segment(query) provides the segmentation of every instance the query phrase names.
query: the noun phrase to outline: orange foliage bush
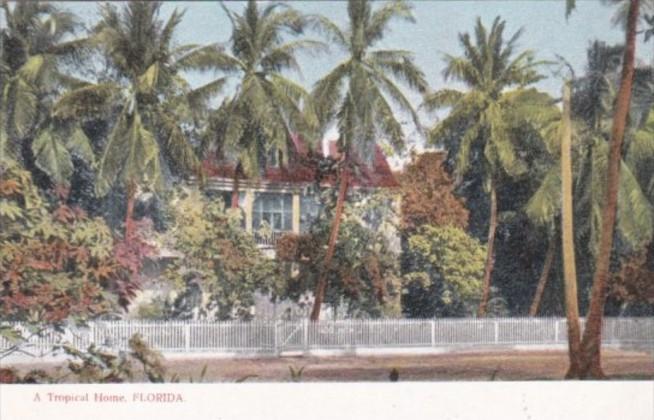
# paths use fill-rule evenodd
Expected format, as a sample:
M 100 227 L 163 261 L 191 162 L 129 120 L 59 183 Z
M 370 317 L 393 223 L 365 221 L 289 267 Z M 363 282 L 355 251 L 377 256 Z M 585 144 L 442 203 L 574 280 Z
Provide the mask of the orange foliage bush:
M 440 152 L 426 152 L 414 156 L 400 176 L 402 202 L 401 206 L 402 214 L 402 229 L 412 231 L 422 225 L 427 224 L 441 226 L 452 225 L 463 229 L 467 229 L 469 213 L 466 208 L 463 200 L 455 195 L 453 181 L 443 166 L 445 155 Z

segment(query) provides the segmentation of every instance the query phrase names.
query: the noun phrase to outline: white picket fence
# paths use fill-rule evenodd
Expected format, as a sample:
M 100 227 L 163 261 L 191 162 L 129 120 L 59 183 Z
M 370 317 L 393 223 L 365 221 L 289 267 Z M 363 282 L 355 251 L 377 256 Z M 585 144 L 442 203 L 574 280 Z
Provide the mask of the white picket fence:
M 348 320 L 309 322 L 305 321 L 202 322 L 158 321 L 115 321 L 90 323 L 87 328 L 67 329 L 62 333 L 50 331 L 31 337 L 27 347 L 32 354 L 41 354 L 64 342 L 70 343 L 83 350 L 91 344 L 112 350 L 124 350 L 128 348 L 128 340 L 135 334 L 140 334 L 151 346 L 163 352 L 265 353 L 278 354 L 288 351 L 305 351 L 347 349 L 362 349 L 476 347 L 546 346 L 563 345 L 567 339 L 565 318 L 490 318 L 486 319 L 378 320 Z M 606 318 L 603 327 L 603 344 L 654 349 L 654 317 L 642 318 Z M 0 350 L 10 347 L 9 341 L 0 338 Z

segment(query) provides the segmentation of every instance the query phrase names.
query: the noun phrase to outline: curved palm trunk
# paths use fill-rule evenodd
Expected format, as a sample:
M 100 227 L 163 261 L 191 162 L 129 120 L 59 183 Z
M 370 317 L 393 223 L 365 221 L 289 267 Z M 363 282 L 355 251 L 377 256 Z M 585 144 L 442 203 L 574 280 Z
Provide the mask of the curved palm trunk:
M 490 192 L 490 216 L 488 237 L 487 244 L 487 255 L 484 274 L 483 285 L 483 292 L 481 301 L 478 310 L 478 316 L 482 317 L 486 315 L 488 301 L 490 296 L 490 286 L 492 273 L 494 266 L 494 245 L 497 223 L 497 203 L 495 183 L 491 179 Z
M 335 248 L 341 221 L 345 201 L 349 184 L 349 171 L 344 169 L 341 175 L 340 183 L 336 206 L 328 244 L 328 248 L 325 257 L 323 265 L 321 269 L 317 285 L 316 286 L 314 304 L 310 316 L 310 321 L 316 321 L 319 319 L 321 307 L 323 302 L 326 288 L 328 270 L 335 251 Z
M 561 231 L 564 283 L 565 308 L 567 325 L 569 361 L 569 367 L 565 377 L 574 378 L 578 376 L 580 365 L 580 348 L 581 344 L 577 286 L 575 249 L 574 242 L 572 170 L 571 153 L 571 87 L 569 82 L 565 82 L 563 89 L 563 104 L 561 146 L 561 200 Z
M 554 257 L 556 250 L 556 241 L 551 239 L 550 239 L 543 268 L 538 282 L 536 291 L 531 305 L 529 311 L 529 316 L 534 317 L 537 315 L 540 305 L 546 284 L 550 275 L 551 269 L 553 265 Z
M 634 72 L 636 43 L 636 31 L 639 7 L 639 0 L 631 0 L 629 7 L 626 37 L 626 45 L 620 86 L 614 112 L 608 165 L 607 186 L 602 218 L 602 229 L 591 294 L 590 306 L 582 342 L 581 368 L 580 377 L 585 378 L 605 378 L 601 365 L 601 332 L 606 294 L 607 279 L 609 274 L 609 263 L 613 242 L 613 237 L 616 218 L 621 156 L 621 150 L 629 111 Z

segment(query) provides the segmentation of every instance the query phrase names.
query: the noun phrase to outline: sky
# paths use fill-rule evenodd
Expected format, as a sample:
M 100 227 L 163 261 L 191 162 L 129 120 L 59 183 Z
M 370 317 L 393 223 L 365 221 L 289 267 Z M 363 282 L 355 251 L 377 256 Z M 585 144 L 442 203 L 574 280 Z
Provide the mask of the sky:
M 443 79 L 443 54 L 461 55 L 458 39 L 459 32 L 471 32 L 478 17 L 489 27 L 496 16 L 501 16 L 507 23 L 507 35 L 522 28 L 524 32 L 518 42 L 518 50 L 532 49 L 540 60 L 555 60 L 558 54 L 568 61 L 579 75 L 584 70 L 587 46 L 596 39 L 612 44 L 624 42 L 624 32 L 610 23 L 616 7 L 604 5 L 600 0 L 578 0 L 576 9 L 566 21 L 564 0 L 486 0 L 482 1 L 432 0 L 413 1 L 415 22 L 395 21 L 390 26 L 390 33 L 375 47 L 412 50 L 415 54 L 415 61 L 424 72 L 432 89 L 436 90 L 445 87 L 461 88 L 457 84 Z M 161 14 L 166 19 L 175 8 L 185 10 L 184 18 L 179 27 L 177 41 L 181 44 L 190 43 L 203 44 L 229 41 L 230 23 L 218 2 L 200 1 L 190 2 L 173 1 L 164 3 Z M 303 73 L 288 75 L 309 89 L 344 57 L 344 52 L 332 47 L 328 54 L 320 56 L 303 55 L 298 58 Z M 343 27 L 347 22 L 346 2 L 330 0 L 314 1 L 297 1 L 287 2 L 302 12 L 323 14 Z M 97 2 L 62 2 L 63 6 L 78 14 L 90 26 L 97 18 Z M 558 97 L 562 80 L 553 74 L 554 67 L 544 67 L 541 72 L 549 77 L 537 83 L 536 87 Z M 654 41 L 644 44 L 641 36 L 637 51 L 638 61 L 645 63 L 654 63 Z M 210 80 L 212 75 L 189 74 L 188 78 L 192 85 L 199 85 Z M 235 1 L 226 3 L 230 9 L 240 13 L 245 3 Z M 416 108 L 420 103 L 420 96 L 408 94 Z M 437 116 L 422 115 L 425 124 L 431 124 Z M 422 140 L 413 138 L 413 143 L 419 146 Z M 308 33 L 309 37 L 319 39 L 319 35 Z M 406 133 L 411 137 L 419 137 L 412 133 Z

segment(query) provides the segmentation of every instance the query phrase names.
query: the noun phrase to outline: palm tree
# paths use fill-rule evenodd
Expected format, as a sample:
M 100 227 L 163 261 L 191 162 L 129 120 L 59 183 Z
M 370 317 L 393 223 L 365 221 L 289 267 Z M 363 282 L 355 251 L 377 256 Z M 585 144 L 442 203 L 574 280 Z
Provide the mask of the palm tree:
M 635 67 L 636 34 L 639 12 L 640 0 L 630 0 L 626 29 L 626 47 L 624 56 L 621 80 L 614 112 L 608 162 L 607 185 L 605 197 L 605 206 L 602 213 L 602 228 L 591 293 L 590 307 L 587 317 L 587 321 L 582 341 L 582 361 L 580 377 L 603 378 L 604 374 L 601 367 L 600 351 L 601 345 L 601 333 L 610 257 L 613 243 L 613 233 L 615 225 L 620 181 L 620 176 L 622 145 L 629 112 Z
M 82 82 L 68 74 L 81 57 L 87 42 L 85 38 L 74 38 L 80 26 L 75 16 L 51 4 L 40 2 L 17 2 L 12 9 L 6 0 L 1 4 L 6 24 L 0 31 L 0 160 L 6 157 L 28 162 L 34 159 L 35 165 L 49 176 L 56 185 L 66 184 L 73 172 L 72 153 L 91 163 L 94 159 L 88 140 L 79 126 L 74 122 L 52 118 L 50 111 L 53 101 L 64 91 L 79 86 Z
M 338 194 L 326 253 L 316 287 L 314 303 L 310 318 L 318 320 L 326 289 L 327 273 L 334 253 L 345 201 L 350 184 L 351 173 L 356 163 L 366 165 L 371 163 L 375 145 L 380 135 L 399 151 L 405 145 L 402 127 L 393 110 L 392 103 L 400 110 L 410 115 L 415 125 L 420 128 L 418 117 L 411 103 L 396 83 L 401 82 L 419 93 L 427 92 L 427 83 L 422 72 L 414 63 L 412 53 L 405 50 L 391 50 L 373 49 L 383 38 L 391 21 L 399 18 L 414 22 L 411 7 L 406 1 L 397 0 L 387 3 L 373 11 L 372 2 L 367 0 L 348 0 L 349 26 L 342 29 L 324 17 L 317 18 L 317 25 L 335 45 L 348 52 L 348 57 L 315 84 L 312 94 L 312 102 L 319 119 L 320 131 L 324 132 L 335 121 L 339 132 L 338 147 L 341 154 L 337 172 Z
M 447 55 L 445 59 L 447 64 L 444 74 L 445 78 L 463 82 L 469 89 L 465 92 L 448 89 L 437 91 L 427 98 L 424 105 L 430 110 L 447 107 L 451 109 L 449 115 L 432 128 L 429 134 L 431 142 L 438 143 L 463 131 L 453 148 L 456 152 L 456 178 L 460 181 L 471 167 L 471 160 L 475 161 L 475 169 L 483 174 L 485 186 L 490 202 L 490 215 L 487 244 L 487 257 L 485 267 L 482 297 L 477 315 L 484 317 L 490 294 L 491 277 L 494 263 L 494 243 L 497 224 L 497 185 L 499 178 L 505 174 L 511 177 L 521 176 L 526 170 L 524 163 L 516 156 L 512 131 L 516 123 L 511 117 L 521 108 L 528 107 L 535 92 L 523 88 L 543 78 L 537 73 L 536 68 L 540 63 L 535 61 L 531 51 L 514 54 L 515 44 L 521 33 L 517 32 L 508 40 L 504 39 L 505 22 L 498 17 L 494 20 L 490 33 L 478 18 L 473 41 L 469 33 L 459 34 L 459 40 L 465 55 L 458 57 Z M 521 112 L 516 114 L 528 115 Z
M 564 266 L 564 282 L 566 290 L 566 310 L 569 332 L 571 363 L 567 377 L 579 376 L 579 363 L 573 356 L 579 348 L 575 342 L 578 337 L 578 317 L 573 234 L 587 244 L 591 255 L 596 255 L 601 233 L 601 221 L 599 216 L 604 205 L 606 187 L 604 183 L 607 170 L 608 147 L 606 143 L 604 130 L 595 130 L 589 127 L 596 121 L 587 114 L 576 114 L 585 121 L 578 120 L 574 122 L 575 130 L 569 130 L 565 119 L 570 108 L 564 97 L 564 114 L 555 109 L 551 116 L 542 118 L 541 133 L 553 155 L 560 151 L 560 160 L 555 162 L 543 179 L 541 184 L 528 203 L 526 209 L 527 215 L 536 223 L 548 227 L 552 225 L 561 213 L 561 224 Z M 620 171 L 620 192 L 617 206 L 618 210 L 617 231 L 624 244 L 632 249 L 638 249 L 650 240 L 654 231 L 654 210 L 633 171 L 640 157 L 622 161 Z M 639 152 L 650 150 L 649 142 L 643 143 L 642 129 L 631 143 Z M 572 221 L 573 199 L 575 212 L 580 222 L 573 231 Z M 602 120 L 606 119 L 606 114 L 597 116 Z M 556 141 L 557 137 L 562 139 L 560 147 Z M 570 139 L 573 147 L 571 155 Z M 603 121 L 598 126 L 605 126 Z
M 571 148 L 572 144 L 571 97 L 571 82 L 565 81 L 563 89 L 563 112 L 559 114 L 557 107 L 550 107 L 544 118 L 541 118 L 541 132 L 550 149 L 557 149 L 552 145 L 558 145 L 560 150 L 560 160 L 547 175 L 543 183 L 527 204 L 526 213 L 533 220 L 540 224 L 544 224 L 549 227 L 551 231 L 558 231 L 553 226 L 556 216 L 551 207 L 560 202 L 561 237 L 564 281 L 565 302 L 569 351 L 569 367 L 566 377 L 572 377 L 578 374 L 580 363 L 580 331 L 577 285 L 576 263 L 574 241 L 573 214 L 573 178 Z M 545 273 L 538 284 L 537 296 L 541 294 L 544 286 Z M 548 251 L 545 267 L 551 266 L 552 256 Z M 550 237 L 550 251 L 555 240 Z M 556 143 L 560 137 L 560 146 Z
M 132 233 L 132 214 L 137 189 L 158 189 L 162 184 L 162 163 L 168 164 L 173 171 L 184 172 L 199 171 L 199 163 L 194 149 L 182 130 L 181 124 L 197 116 L 205 102 L 219 91 L 225 82 L 220 80 L 191 90 L 181 75 L 183 70 L 204 69 L 216 61 L 202 48 L 192 45 L 174 46 L 174 32 L 184 15 L 175 10 L 165 22 L 159 18 L 161 2 L 133 2 L 119 7 L 109 4 L 101 5 L 101 20 L 93 30 L 92 42 L 107 59 L 113 75 L 109 80 L 94 84 L 89 83 L 62 96 L 54 107 L 54 115 L 60 118 L 79 118 L 90 115 L 111 115 L 113 125 L 99 163 L 95 193 L 102 197 L 114 186 L 123 188 L 127 194 L 127 208 L 125 222 L 125 235 L 128 239 Z
M 281 157 L 281 163 L 286 164 L 288 157 L 288 149 L 291 133 L 307 134 L 316 124 L 311 112 L 303 112 L 302 107 L 308 104 L 309 94 L 299 85 L 283 75 L 286 70 L 301 71 L 295 57 L 302 51 L 315 52 L 326 49 L 322 42 L 305 39 L 286 40 L 287 34 L 296 37 L 301 35 L 310 23 L 310 19 L 288 6 L 274 2 L 260 10 L 255 0 L 250 0 L 241 15 L 222 7 L 232 23 L 231 54 L 214 51 L 215 60 L 221 63 L 220 70 L 239 81 L 234 95 L 224 100 L 222 104 L 211 116 L 204 148 L 213 147 L 219 157 L 232 156 L 236 161 L 232 199 L 232 207 L 238 207 L 238 183 L 241 176 L 258 177 L 268 155 L 275 153 Z

